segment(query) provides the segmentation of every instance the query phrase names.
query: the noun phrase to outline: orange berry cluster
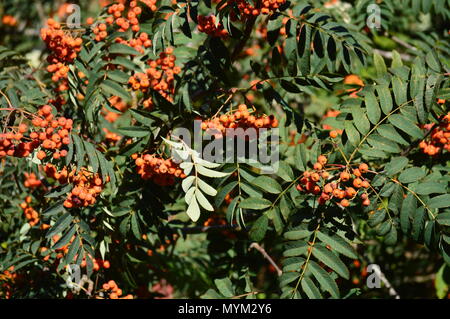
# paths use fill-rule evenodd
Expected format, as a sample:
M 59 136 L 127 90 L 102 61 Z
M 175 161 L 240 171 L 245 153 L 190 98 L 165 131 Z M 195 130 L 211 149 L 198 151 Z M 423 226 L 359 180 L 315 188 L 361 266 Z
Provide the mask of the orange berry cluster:
M 257 16 L 261 14 L 265 14 L 265 15 L 273 13 L 275 11 L 282 5 L 287 1 L 285 0 L 269 0 L 255 1 L 256 6 L 252 5 L 246 0 L 236 0 L 238 9 L 242 15 L 249 16 Z
M 55 166 L 51 164 L 48 164 L 43 168 L 47 176 L 56 180 L 62 184 L 70 183 L 74 185 L 74 187 L 65 200 L 64 205 L 66 208 L 81 207 L 86 207 L 95 204 L 96 198 L 102 191 L 104 187 L 104 182 L 100 176 L 91 172 L 84 168 L 81 168 L 77 173 L 75 168 L 70 172 L 64 167 L 59 173 Z M 109 178 L 105 181 L 109 183 Z
M 28 188 L 34 189 L 39 187 L 42 186 L 42 181 L 39 179 L 37 177 L 34 173 L 24 173 L 24 175 L 26 179 L 24 182 L 24 185 L 27 189 Z
M 205 16 L 199 15 L 198 18 L 198 29 L 199 31 L 207 34 L 214 37 L 223 37 L 221 38 L 228 36 L 228 31 L 224 29 L 223 25 L 220 22 L 216 27 L 215 19 L 216 21 L 216 17 L 212 15 L 210 16 Z
M 18 133 L 9 132 L 0 134 L 0 159 L 7 156 L 20 157 L 27 157 L 35 149 L 39 146 L 39 141 L 35 140 L 30 141 L 26 142 L 22 140 L 24 137 L 23 133 L 27 132 L 28 128 L 25 124 L 21 124 L 18 129 Z
M 179 74 L 181 71 L 180 67 L 175 66 L 176 57 L 173 54 L 173 48 L 167 48 L 165 51 L 160 53 L 160 57 L 155 60 L 150 60 L 147 62 L 150 67 L 143 73 L 136 73 L 135 75 L 131 76 L 128 82 L 134 91 L 140 90 L 145 93 L 150 88 L 158 92 L 158 93 L 169 101 L 173 101 L 173 97 L 171 96 L 174 92 L 174 86 L 175 74 Z M 144 107 L 151 107 L 153 102 L 146 100 L 148 101 L 144 101 Z
M 69 242 L 65 245 L 59 248 L 55 249 L 56 254 L 57 252 L 56 259 L 60 259 L 62 258 L 68 253 L 70 245 L 72 244 L 75 239 L 75 236 L 72 236 Z M 54 235 L 52 238 L 53 244 L 55 244 L 60 240 L 61 236 L 59 235 Z M 41 253 L 48 251 L 48 248 L 45 247 L 41 247 Z M 50 256 L 50 254 L 49 254 L 44 257 L 44 260 L 49 260 Z M 75 256 L 74 259 L 75 260 L 77 256 Z
M 101 23 L 93 29 L 93 33 L 95 34 L 95 39 L 96 41 L 100 41 L 106 39 L 107 35 L 108 35 L 107 30 L 107 25 L 103 23 Z
M 256 30 L 259 35 L 260 39 L 262 39 L 267 40 L 268 36 L 268 33 L 267 24 L 263 23 L 259 25 Z M 288 17 L 284 17 L 282 20 L 282 25 L 284 25 L 280 28 L 279 33 L 281 35 L 286 35 L 286 25 L 290 18 Z M 292 16 L 292 14 L 289 15 Z
M 123 293 L 114 280 L 111 280 L 104 284 L 103 285 L 102 287 L 105 292 L 109 293 L 109 298 L 112 299 L 133 299 L 133 297 L 131 294 L 121 297 Z
M 1 281 L 3 282 L 1 286 L 0 293 L 0 298 L 9 299 L 12 297 L 12 293 L 14 282 L 18 279 L 18 275 L 14 270 L 14 266 L 11 266 L 11 267 L 4 271 L 0 276 Z
M 361 282 L 361 280 L 359 279 L 367 277 L 368 273 L 366 268 L 364 265 L 363 266 L 359 260 L 355 259 L 354 261 L 353 259 L 353 268 L 351 272 L 352 272 L 353 277 L 352 281 L 354 285 L 359 285 Z M 353 272 L 356 271 L 355 273 Z
M 42 160 L 46 158 L 49 151 L 53 151 L 53 158 L 58 159 L 67 155 L 67 150 L 63 148 L 70 143 L 69 133 L 72 128 L 72 120 L 61 117 L 55 119 L 52 113 L 52 107 L 46 104 L 38 110 L 38 115 L 33 118 L 31 122 L 35 129 L 29 133 L 29 136 L 23 136 L 30 130 L 26 124 L 22 123 L 17 127 L 16 132 L 0 133 L 0 158 L 7 156 L 22 157 L 27 157 L 33 151 L 40 146 L 42 148 L 37 154 L 38 159 Z
M 139 156 L 138 154 L 133 154 L 132 159 L 134 160 L 137 167 L 137 172 L 143 180 L 151 179 L 158 185 L 163 186 L 174 185 L 176 177 L 185 178 L 186 176 L 179 166 L 170 159 L 165 159 L 161 158 L 157 155 L 151 154 L 147 154 Z
M 128 9 L 123 3 L 114 4 L 108 8 L 108 14 L 111 14 L 106 19 L 106 23 L 111 25 L 115 23 L 119 28 L 119 32 L 125 32 L 131 28 L 133 32 L 138 32 L 140 29 L 139 25 L 138 16 L 142 13 L 142 9 L 137 6 L 137 1 L 131 1 Z M 126 17 L 123 15 L 126 14 Z M 127 13 L 124 12 L 127 11 Z
M 105 22 L 94 28 L 94 32 L 96 41 L 104 40 L 107 36 L 107 25 L 115 25 L 119 27 L 118 32 L 125 32 L 130 29 L 136 33 L 140 31 L 139 21 L 138 19 L 143 10 L 138 5 L 138 1 L 131 1 L 127 7 L 124 3 L 118 3 L 114 4 L 108 8 L 108 12 L 109 16 L 106 18 Z M 151 47 L 152 43 L 147 33 L 141 33 L 139 36 L 128 41 L 118 37 L 115 41 L 119 43 L 125 44 L 136 49 L 138 52 L 143 53 L 145 48 Z M 140 0 L 139 2 L 143 3 L 153 11 L 157 11 L 156 0 Z
M 420 142 L 419 146 L 425 154 L 432 156 L 439 154 L 443 150 L 450 151 L 450 112 L 444 116 L 443 121 L 440 122 L 438 126 L 433 129 L 429 136 L 427 140 L 424 140 Z M 425 124 L 423 127 L 427 130 L 431 130 L 434 124 Z
M 115 42 L 127 45 L 133 48 L 137 51 L 142 54 L 145 52 L 144 49 L 145 48 L 151 47 L 152 43 L 152 42 L 149 38 L 148 34 L 144 32 L 141 32 L 137 38 L 133 38 L 129 40 L 125 40 L 121 38 L 120 37 L 116 38 Z
M 69 242 L 65 245 L 61 247 L 54 250 L 57 254 L 56 255 L 56 259 L 60 259 L 64 257 L 68 252 L 69 251 L 69 247 L 73 242 L 75 240 L 75 236 L 72 236 Z M 51 253 L 47 247 L 41 247 L 40 250 L 41 254 L 44 255 L 43 259 L 44 261 L 48 261 L 51 257 Z M 54 235 L 52 238 L 53 245 L 57 243 L 60 240 L 61 236 L 59 235 Z M 76 260 L 78 255 L 75 255 L 73 259 L 74 260 Z
M 361 196 L 363 206 L 370 206 L 370 201 L 367 192 L 364 190 L 370 187 L 370 182 L 362 175 L 368 172 L 368 165 L 362 162 L 358 168 L 352 170 L 351 174 L 344 165 L 327 165 L 327 159 L 325 155 L 320 155 L 317 160 L 312 171 L 308 171 L 304 172 L 299 184 L 297 186 L 297 190 L 309 194 L 320 195 L 317 202 L 322 206 L 328 201 L 334 199 L 343 207 L 348 207 L 351 201 L 357 196 L 360 189 L 363 189 Z M 331 175 L 330 171 L 338 169 L 340 172 Z
M 22 209 L 27 220 L 31 227 L 32 227 L 39 223 L 39 215 L 37 211 L 32 208 L 30 204 L 32 200 L 33 199 L 29 196 L 28 196 L 24 199 L 26 200 L 19 205 Z
M 32 121 L 32 124 L 37 128 L 41 129 L 41 131 L 35 131 L 30 133 L 30 138 L 39 142 L 42 149 L 37 154 L 38 159 L 42 160 L 46 158 L 51 151 L 53 159 L 58 159 L 67 156 L 67 151 L 64 146 L 71 144 L 69 134 L 72 129 L 73 121 L 64 117 L 55 118 L 52 112 L 52 107 L 49 105 L 43 105 L 38 111 L 39 117 L 35 117 Z
M 202 130 L 204 130 L 209 134 L 214 135 L 219 138 L 227 134 L 226 129 L 234 129 L 241 128 L 246 129 L 252 127 L 257 129 L 264 128 L 274 128 L 278 127 L 278 120 L 272 115 L 263 115 L 259 117 L 251 114 L 253 111 L 248 109 L 248 107 L 244 104 L 240 104 L 237 111 L 234 112 L 232 111 L 226 114 L 223 114 L 219 117 L 215 117 L 210 120 L 203 121 L 201 125 Z
M 13 27 L 17 25 L 17 19 L 14 17 L 10 15 L 4 15 L 2 18 L 2 24 L 7 25 Z
M 53 53 L 48 56 L 47 60 L 50 64 L 47 68 L 48 72 L 53 73 L 52 81 L 57 82 L 62 78 L 62 82 L 58 88 L 58 91 L 64 91 L 68 89 L 68 85 L 67 76 L 69 69 L 67 65 L 72 63 L 77 56 L 77 53 L 81 51 L 82 39 L 80 38 L 73 38 L 70 34 L 66 33 L 61 29 L 61 24 L 52 19 L 47 20 L 48 27 L 41 29 L 41 37 L 48 47 Z
M 94 271 L 98 271 L 103 268 L 104 269 L 109 269 L 110 267 L 110 262 L 107 260 L 103 260 L 99 258 L 93 258 L 89 255 L 88 255 L 91 260 L 92 260 L 93 264 L 93 269 Z M 80 266 L 83 268 L 85 268 L 87 264 L 86 259 L 84 256 Z

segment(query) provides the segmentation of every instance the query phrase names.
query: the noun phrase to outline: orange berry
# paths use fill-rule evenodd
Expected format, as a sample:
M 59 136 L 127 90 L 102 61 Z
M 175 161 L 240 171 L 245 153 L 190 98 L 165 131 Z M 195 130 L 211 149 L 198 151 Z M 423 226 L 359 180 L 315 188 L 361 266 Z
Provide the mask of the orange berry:
M 344 207 L 348 207 L 350 203 L 349 202 L 347 199 L 343 199 L 340 201 L 340 205 Z
M 317 170 L 321 170 L 323 168 L 322 164 L 317 162 L 317 163 L 314 164 L 314 169 Z
M 367 164 L 363 163 L 362 162 L 359 166 L 359 171 L 360 169 L 361 173 L 366 173 L 368 170 L 369 169 Z
M 241 104 L 238 106 L 238 110 L 242 112 L 247 111 L 247 106 L 245 104 Z
M 41 152 L 40 150 L 37 154 L 37 158 L 40 160 L 42 160 L 47 156 L 45 152 L 41 150 Z
M 350 174 L 347 172 L 341 172 L 340 177 L 341 180 L 345 182 L 349 180 L 350 178 Z
M 323 165 L 325 165 L 327 163 L 327 159 L 324 155 L 320 155 L 317 160 L 317 162 L 318 162 Z
M 361 171 L 357 168 L 358 169 L 353 169 L 352 173 L 354 173 L 352 174 L 358 177 L 361 177 L 362 176 Z
M 357 178 L 353 180 L 353 186 L 356 188 L 360 188 L 362 185 L 362 180 L 358 178 Z

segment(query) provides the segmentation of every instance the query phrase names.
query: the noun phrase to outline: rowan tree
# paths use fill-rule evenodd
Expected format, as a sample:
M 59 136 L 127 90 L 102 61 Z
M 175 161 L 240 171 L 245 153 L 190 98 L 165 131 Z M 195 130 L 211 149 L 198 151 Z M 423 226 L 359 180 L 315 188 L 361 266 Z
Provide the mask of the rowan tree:
M 0 298 L 234 298 L 343 298 L 448 297 L 450 281 L 450 205 L 449 182 L 450 120 L 449 95 L 450 53 L 449 36 L 450 0 L 409 0 L 359 1 L 283 0 L 124 0 L 78 1 L 81 23 L 76 26 L 77 9 L 64 1 L 3 0 L 0 7 Z M 269 173 L 261 163 L 232 156 L 230 161 L 214 162 L 174 133 L 181 128 L 202 135 L 200 146 L 227 140 L 248 145 L 274 131 L 280 137 L 265 141 L 280 154 Z M 371 289 L 365 284 L 373 263 L 379 265 L 383 275 L 382 289 Z M 255 131 L 253 138 L 238 132 Z M 77 268 L 81 278 L 72 277 Z

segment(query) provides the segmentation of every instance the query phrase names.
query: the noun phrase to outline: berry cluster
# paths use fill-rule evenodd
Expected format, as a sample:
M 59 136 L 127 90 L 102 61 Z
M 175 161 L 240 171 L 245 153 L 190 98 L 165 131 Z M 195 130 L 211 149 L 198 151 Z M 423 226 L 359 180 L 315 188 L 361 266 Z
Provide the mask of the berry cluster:
M 142 12 L 142 10 L 138 5 L 138 1 L 131 1 L 127 6 L 123 3 L 118 3 L 114 4 L 108 8 L 108 12 L 109 16 L 105 19 L 105 23 L 100 24 L 93 29 L 96 41 L 104 40 L 108 35 L 107 31 L 108 25 L 116 25 L 119 32 L 126 32 L 130 29 L 136 33 L 140 31 L 140 27 L 138 19 Z M 140 35 L 128 41 L 121 38 L 116 38 L 116 42 L 124 44 L 134 48 L 139 52 L 143 53 L 145 48 L 151 47 L 152 43 L 147 33 L 141 33 Z M 143 3 L 152 11 L 157 11 L 156 0 L 139 0 Z
M 368 276 L 367 267 L 363 266 L 359 260 L 355 259 L 352 266 L 351 271 L 353 277 L 352 282 L 355 285 L 360 285 L 360 284 L 365 282 L 363 279 Z
M 339 165 L 327 164 L 327 159 L 325 155 L 320 155 L 317 160 L 312 171 L 306 171 L 297 186 L 297 190 L 309 194 L 320 195 L 317 202 L 322 206 L 328 201 L 334 199 L 343 207 L 349 207 L 350 201 L 356 198 L 361 188 L 362 191 L 360 195 L 363 206 L 369 206 L 370 202 L 366 189 L 370 187 L 370 182 L 362 175 L 368 172 L 368 165 L 362 162 L 358 168 L 353 169 L 351 173 L 344 165 Z M 338 170 L 338 172 L 332 175 L 330 171 Z
M 234 129 L 241 128 L 245 129 L 253 127 L 257 129 L 264 128 L 274 128 L 278 127 L 278 120 L 272 115 L 263 115 L 259 117 L 252 115 L 254 111 L 249 109 L 245 104 L 240 104 L 235 112 L 231 111 L 227 114 L 223 114 L 219 117 L 214 117 L 209 120 L 203 121 L 201 125 L 202 130 L 205 130 L 209 134 L 214 135 L 217 139 L 227 134 L 227 129 Z
M 256 31 L 259 35 L 260 39 L 267 40 L 268 38 L 268 32 L 267 25 L 266 23 L 262 23 L 260 24 L 259 24 L 256 30 Z M 286 35 L 286 26 L 287 22 L 291 19 L 288 17 L 284 17 L 282 20 L 282 25 L 283 25 L 279 30 L 279 35 Z M 292 17 L 292 13 L 291 10 L 288 10 L 290 17 Z
M 72 128 L 72 120 L 61 117 L 55 119 L 52 113 L 52 106 L 45 105 L 38 110 L 38 116 L 35 115 L 31 122 L 34 127 L 31 131 L 27 124 L 21 123 L 10 132 L 0 134 L 0 158 L 7 156 L 22 157 L 27 157 L 36 149 L 40 146 L 41 150 L 37 153 L 37 157 L 41 160 L 47 157 L 48 153 L 52 153 L 54 159 L 58 159 L 67 155 L 67 150 L 63 148 L 70 143 L 69 133 Z
M 250 4 L 247 0 L 235 0 L 237 4 L 237 7 L 242 15 L 249 16 L 257 16 L 261 14 L 271 14 L 274 12 L 282 5 L 287 1 L 285 0 L 270 0 L 254 1 L 255 5 Z
M 131 28 L 133 32 L 137 32 L 140 30 L 138 18 L 137 17 L 141 14 L 142 10 L 141 8 L 137 6 L 137 1 L 131 1 L 128 9 L 123 3 L 114 4 L 108 8 L 108 14 L 111 14 L 106 19 L 106 23 L 111 25 L 115 23 L 119 28 L 119 32 L 125 32 Z
M 450 111 L 437 126 L 433 129 L 433 124 L 425 124 L 423 128 L 428 131 L 432 129 L 427 139 L 420 142 L 419 146 L 425 154 L 432 156 L 439 154 L 443 150 L 450 151 Z
M 27 132 L 28 128 L 25 124 L 20 124 L 19 128 L 17 133 L 12 132 L 4 133 L 0 134 L 0 159 L 7 156 L 20 157 L 27 157 L 35 149 L 39 146 L 39 141 L 35 140 L 29 141 L 23 141 L 24 137 L 23 133 Z
M 19 205 L 22 209 L 26 218 L 27 219 L 30 226 L 32 227 L 39 223 L 39 215 L 37 211 L 32 208 L 30 204 L 31 204 L 32 199 L 29 195 L 24 199 L 26 200 Z
M 98 271 L 103 268 L 104 269 L 109 269 L 110 267 L 110 262 L 107 260 L 103 260 L 99 258 L 93 258 L 89 255 L 86 255 L 91 259 L 93 264 L 93 268 L 92 268 L 94 271 Z M 83 257 L 83 259 L 80 265 L 83 268 L 85 268 L 87 264 L 86 259 L 86 257 Z
M 103 260 L 99 258 L 93 258 L 91 255 L 87 254 L 82 258 L 81 265 L 80 263 L 81 268 L 87 267 L 86 256 L 92 261 L 92 267 L 93 271 L 98 271 L 103 268 L 104 269 L 109 269 L 111 265 L 108 260 Z M 56 252 L 56 256 L 55 256 L 57 260 L 63 258 L 68 253 L 69 249 L 76 237 L 72 236 L 69 242 L 65 245 L 54 250 Z M 47 261 L 51 258 L 51 251 L 46 247 L 40 247 L 40 253 L 44 256 L 42 260 Z M 54 235 L 52 238 L 53 245 L 57 243 L 61 239 L 60 235 Z M 73 261 L 77 260 L 79 255 L 77 254 L 73 257 Z
M 47 164 L 44 168 L 46 175 L 50 178 L 57 180 L 62 184 L 70 183 L 74 185 L 74 187 L 65 200 L 64 205 L 66 208 L 79 207 L 86 207 L 95 204 L 96 198 L 102 191 L 104 187 L 104 182 L 100 176 L 91 172 L 84 168 L 79 169 L 77 173 L 75 168 L 70 172 L 64 167 L 59 173 L 55 166 L 51 164 Z M 109 183 L 109 178 L 105 181 Z
M 12 27 L 16 26 L 17 24 L 17 19 L 14 17 L 10 15 L 4 15 L 2 18 L 2 24 L 5 25 Z
M 148 34 L 142 31 L 140 34 L 129 40 L 126 40 L 120 37 L 115 38 L 115 42 L 127 45 L 133 48 L 137 51 L 143 54 L 144 52 L 144 48 L 148 48 L 152 45 L 152 41 L 149 38 Z M 128 20 L 124 18 L 120 17 L 115 20 L 115 22 L 120 28 L 119 31 L 121 32 L 125 32 L 124 29 L 129 29 L 132 23 L 131 29 L 135 32 L 139 32 L 140 28 L 138 24 L 137 14 L 134 12 L 141 12 L 141 8 L 136 7 L 129 10 L 128 13 L 128 17 L 133 17 Z M 97 26 L 93 29 L 95 36 L 95 41 L 100 41 L 105 40 L 108 35 L 108 24 L 112 25 L 114 22 L 113 16 L 109 16 L 111 17 L 106 18 L 106 23 L 102 23 Z
M 59 248 L 55 249 L 56 254 L 57 252 L 56 259 L 60 259 L 64 257 L 68 253 L 70 245 L 72 245 L 72 244 L 76 237 L 73 235 L 70 240 L 67 244 Z M 61 236 L 59 235 L 54 235 L 52 238 L 53 244 L 56 244 L 61 238 Z M 42 248 L 45 252 L 47 249 L 46 247 L 42 247 L 41 250 L 42 253 Z M 78 256 L 76 256 L 75 255 L 74 260 L 76 260 L 75 258 Z M 48 257 L 50 257 L 49 254 Z
M 107 25 L 103 23 L 101 23 L 93 29 L 93 33 L 95 34 L 95 39 L 96 41 L 100 41 L 105 40 L 108 34 L 107 31 Z
M 13 287 L 15 283 L 15 282 L 18 278 L 18 274 L 14 271 L 14 266 L 12 266 L 6 270 L 2 273 L 0 274 L 0 278 L 2 282 L 1 288 L 0 291 L 0 299 L 4 298 L 5 299 L 10 299 L 12 296 Z
M 54 249 L 56 253 L 56 258 L 57 260 L 62 258 L 68 253 L 70 245 L 72 244 L 75 239 L 75 236 L 72 236 L 69 242 L 65 245 L 61 247 Z M 46 247 L 41 247 L 40 249 L 40 253 L 44 256 L 42 260 L 47 261 L 50 259 L 51 255 L 51 250 L 50 250 Z M 53 245 L 57 243 L 61 238 L 61 236 L 59 235 L 54 235 L 52 238 Z M 75 261 L 77 257 L 77 254 L 74 258 Z
M 69 134 L 72 129 L 73 121 L 64 117 L 55 118 L 52 112 L 52 107 L 49 105 L 45 105 L 38 110 L 39 117 L 35 117 L 32 121 L 32 123 L 35 127 L 41 129 L 30 133 L 30 138 L 40 143 L 41 149 L 37 154 L 38 159 L 43 160 L 51 153 L 53 158 L 56 159 L 67 156 L 66 145 L 70 145 L 70 139 Z
M 186 176 L 183 171 L 179 168 L 177 164 L 170 159 L 164 159 L 152 154 L 147 154 L 139 156 L 138 154 L 133 154 L 132 159 L 134 160 L 137 167 L 137 172 L 143 180 L 151 179 L 158 185 L 163 186 L 174 185 L 176 177 L 185 178 Z
M 67 75 L 69 70 L 68 65 L 72 63 L 77 56 L 77 53 L 81 51 L 82 39 L 72 37 L 69 33 L 65 33 L 62 29 L 60 23 L 59 23 L 52 19 L 48 19 L 47 22 L 48 27 L 41 29 L 41 37 L 48 47 L 52 52 L 47 58 L 49 65 L 47 69 L 51 74 L 53 72 L 52 81 L 57 82 L 62 79 L 62 81 L 58 88 L 58 91 L 64 91 L 68 89 L 68 84 Z
M 198 18 L 198 29 L 199 31 L 207 34 L 214 37 L 223 37 L 221 38 L 228 36 L 228 32 L 224 28 L 222 24 L 220 22 L 217 26 L 215 22 L 216 18 L 216 17 L 212 15 L 210 16 L 205 16 L 199 15 Z
M 143 73 L 136 73 L 135 75 L 131 76 L 128 82 L 134 91 L 140 90 L 145 93 L 150 88 L 158 92 L 158 93 L 169 101 L 173 101 L 174 85 L 175 75 L 181 73 L 181 68 L 176 66 L 175 65 L 176 58 L 173 54 L 173 48 L 166 48 L 165 52 L 161 52 L 159 58 L 155 60 L 149 60 L 148 63 L 150 67 Z M 143 103 L 146 108 L 153 106 L 152 102 L 148 100 Z
M 30 188 L 32 189 L 39 188 L 41 185 L 42 187 L 42 181 L 39 179 L 37 177 L 34 173 L 24 173 L 25 178 L 24 185 L 26 188 Z
M 103 285 L 102 287 L 105 292 L 109 294 L 109 298 L 112 299 L 133 299 L 133 296 L 130 294 L 123 297 L 121 297 L 123 293 L 114 280 L 111 280 L 104 284 Z
M 127 45 L 133 48 L 137 51 L 142 54 L 145 52 L 144 49 L 145 48 L 151 47 L 152 43 L 152 42 L 149 38 L 148 34 L 144 32 L 141 32 L 138 37 L 129 40 L 125 40 L 119 37 L 115 39 L 116 43 L 119 43 Z

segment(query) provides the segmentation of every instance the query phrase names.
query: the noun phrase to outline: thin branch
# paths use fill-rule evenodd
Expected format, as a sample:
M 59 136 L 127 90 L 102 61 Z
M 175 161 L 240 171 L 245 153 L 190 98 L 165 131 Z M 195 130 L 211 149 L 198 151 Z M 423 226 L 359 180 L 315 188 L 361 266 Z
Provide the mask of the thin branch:
M 276 269 L 278 276 L 280 276 L 282 275 L 282 271 L 269 255 L 267 253 L 264 248 L 259 245 L 258 243 L 254 242 L 250 245 L 249 249 L 250 251 L 253 247 L 254 248 L 260 252 L 264 257 L 265 258 L 269 261 L 272 266 Z
M 393 53 L 388 51 L 385 51 L 377 49 L 373 49 L 373 51 L 384 57 L 388 59 L 393 59 Z M 412 61 L 413 59 L 413 57 L 411 55 L 403 53 L 400 53 L 402 60 L 408 61 Z
M 392 40 L 398 43 L 408 49 L 409 49 L 413 51 L 417 51 L 419 50 L 415 47 L 404 41 L 396 36 L 392 36 Z
M 231 297 L 231 299 L 237 299 L 248 296 L 257 294 L 260 292 L 256 291 L 251 292 L 240 295 Z

